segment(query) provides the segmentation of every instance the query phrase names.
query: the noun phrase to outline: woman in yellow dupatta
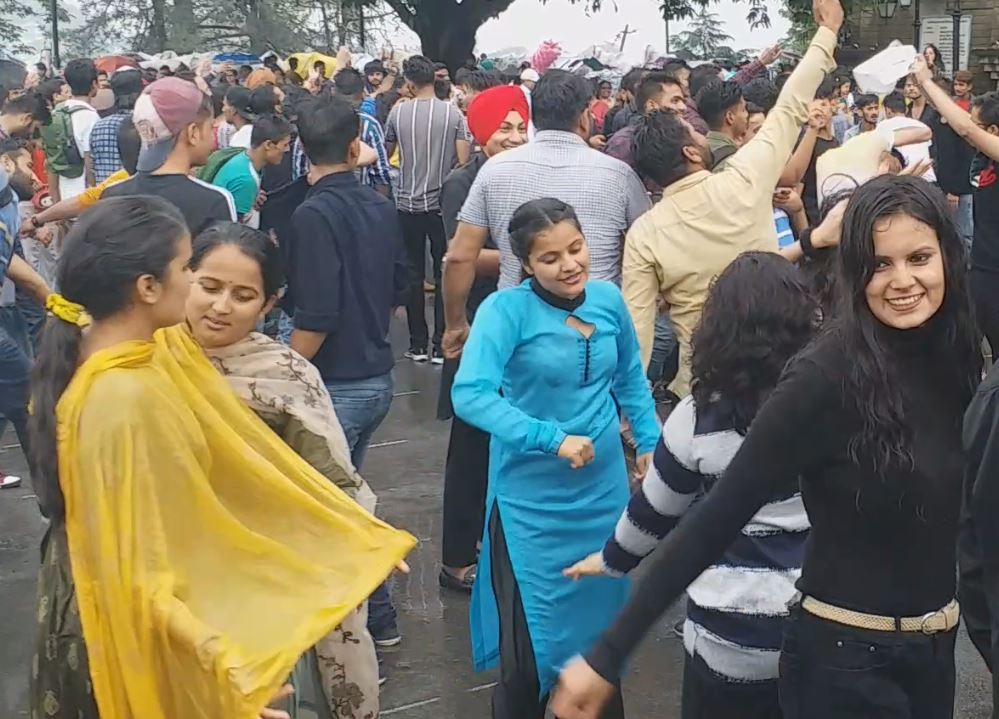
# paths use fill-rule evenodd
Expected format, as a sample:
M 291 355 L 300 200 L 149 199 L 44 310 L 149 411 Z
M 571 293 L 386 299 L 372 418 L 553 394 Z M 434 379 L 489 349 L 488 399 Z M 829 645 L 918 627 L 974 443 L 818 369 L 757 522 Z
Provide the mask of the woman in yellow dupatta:
M 297 659 L 360 604 L 414 545 L 415 539 L 377 520 L 295 454 L 232 391 L 180 322 L 189 288 L 190 237 L 176 208 L 155 197 L 106 200 L 82 218 L 65 241 L 58 277 L 65 298 L 49 298 L 50 320 L 43 336 L 33 393 L 32 454 L 36 492 L 52 524 L 44 549 L 38 610 L 38 654 L 32 669 L 32 709 L 40 716 L 116 719 L 255 719 L 281 688 Z
M 301 457 L 365 508 L 374 513 L 376 497 L 352 463 L 347 439 L 334 411 L 332 401 L 317 369 L 297 352 L 253 329 L 274 306 L 285 280 L 278 246 L 264 233 L 241 224 L 221 223 L 201 233 L 194 241 L 190 267 L 193 280 L 186 307 L 188 326 L 193 336 L 239 397 Z M 367 608 L 364 604 L 308 653 L 295 669 L 295 705 L 333 719 L 362 719 L 379 715 L 379 674 L 375 644 L 366 627 Z

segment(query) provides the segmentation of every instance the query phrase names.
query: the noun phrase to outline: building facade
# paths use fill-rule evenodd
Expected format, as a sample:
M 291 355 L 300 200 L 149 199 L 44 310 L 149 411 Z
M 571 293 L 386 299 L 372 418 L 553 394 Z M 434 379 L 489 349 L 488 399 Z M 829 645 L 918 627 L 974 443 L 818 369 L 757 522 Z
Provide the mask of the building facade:
M 961 26 L 959 51 L 960 69 L 969 69 L 974 73 L 976 91 L 981 92 L 996 89 L 999 78 L 999 0 L 877 0 L 877 5 L 853 9 L 848 19 L 848 44 L 853 47 L 842 54 L 857 57 L 858 61 L 865 59 L 896 39 L 906 44 L 913 44 L 919 49 L 930 43 L 938 47 L 945 62 L 945 75 L 950 76 L 956 70 L 952 55 L 954 11 L 959 11 Z

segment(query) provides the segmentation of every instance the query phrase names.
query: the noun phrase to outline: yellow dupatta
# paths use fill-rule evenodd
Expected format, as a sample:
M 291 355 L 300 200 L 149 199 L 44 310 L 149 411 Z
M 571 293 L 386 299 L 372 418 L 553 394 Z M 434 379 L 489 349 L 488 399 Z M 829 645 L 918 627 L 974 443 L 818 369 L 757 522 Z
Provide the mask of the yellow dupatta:
M 95 695 L 102 719 L 254 719 L 281 686 L 298 658 L 367 598 L 416 541 L 370 515 L 289 449 L 232 391 L 184 327 L 158 331 L 155 343 L 130 342 L 95 354 L 80 366 L 57 407 L 60 482 L 66 503 L 66 523 L 72 568 Z

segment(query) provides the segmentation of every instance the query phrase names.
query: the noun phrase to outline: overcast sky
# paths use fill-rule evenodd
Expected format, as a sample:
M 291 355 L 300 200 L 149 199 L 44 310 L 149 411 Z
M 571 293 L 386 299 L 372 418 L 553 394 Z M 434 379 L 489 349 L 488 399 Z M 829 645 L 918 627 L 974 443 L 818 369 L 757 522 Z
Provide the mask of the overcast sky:
M 626 50 L 634 51 L 637 44 L 639 51 L 651 44 L 660 51 L 665 50 L 665 27 L 658 10 L 659 2 L 655 0 L 618 0 L 616 12 L 612 0 L 604 0 L 604 9 L 587 17 L 579 4 L 574 6 L 567 0 L 549 0 L 545 5 L 538 0 L 517 0 L 498 18 L 488 22 L 477 33 L 478 46 L 487 52 L 514 46 L 523 46 L 532 52 L 542 40 L 558 40 L 566 51 L 575 52 L 596 43 L 611 41 L 627 24 L 638 31 L 628 36 Z M 729 0 L 711 4 L 711 11 L 717 14 L 723 22 L 723 30 L 734 38 L 731 45 L 734 49 L 758 49 L 774 44 L 787 32 L 788 22 L 777 14 L 779 0 L 769 0 L 772 27 L 751 30 L 746 22 L 747 5 Z M 686 23 L 671 23 L 671 36 L 687 27 Z

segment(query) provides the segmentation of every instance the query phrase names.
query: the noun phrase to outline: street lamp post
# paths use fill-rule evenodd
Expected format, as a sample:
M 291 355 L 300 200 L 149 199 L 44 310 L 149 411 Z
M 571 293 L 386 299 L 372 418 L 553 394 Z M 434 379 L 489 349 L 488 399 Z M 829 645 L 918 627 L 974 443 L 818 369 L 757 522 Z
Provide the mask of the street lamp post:
M 952 36 L 952 61 L 953 66 L 952 71 L 956 73 L 960 68 L 960 30 L 962 11 L 961 4 L 961 0 L 953 0 L 947 3 L 947 13 L 952 16 L 953 23 Z
M 61 66 L 60 58 L 59 43 L 58 10 L 58 0 L 51 0 L 50 8 L 51 16 L 52 48 L 52 53 L 51 62 L 53 70 Z

